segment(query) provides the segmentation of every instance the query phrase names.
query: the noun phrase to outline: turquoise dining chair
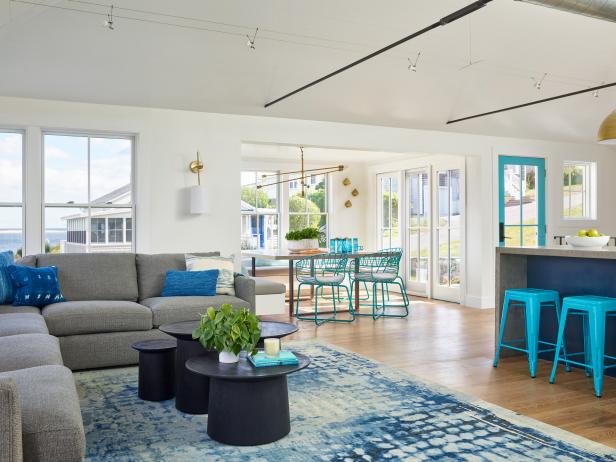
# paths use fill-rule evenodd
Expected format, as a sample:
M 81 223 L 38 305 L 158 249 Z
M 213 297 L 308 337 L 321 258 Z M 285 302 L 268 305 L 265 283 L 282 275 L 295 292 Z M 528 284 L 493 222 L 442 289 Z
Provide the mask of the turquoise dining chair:
M 295 315 L 297 319 L 302 320 L 313 321 L 317 326 L 327 322 L 352 322 L 355 318 L 355 311 L 351 302 L 351 294 L 348 286 L 344 284 L 348 258 L 343 254 L 319 254 L 302 259 L 296 262 L 295 267 L 295 271 L 296 277 L 299 283 L 297 293 Z M 314 315 L 299 314 L 299 304 L 301 287 L 306 285 L 314 287 Z M 319 297 L 323 298 L 323 289 L 328 286 L 332 292 L 333 311 L 332 316 L 326 317 L 319 316 L 318 309 Z M 340 302 L 337 292 L 339 292 L 340 288 L 344 288 L 347 294 L 349 318 L 339 319 L 337 309 L 337 301 Z
M 356 284 L 364 282 L 372 286 L 371 295 L 371 304 L 372 312 L 369 314 L 359 313 L 355 313 L 356 316 L 370 316 L 375 320 L 381 317 L 406 317 L 409 313 L 409 300 L 404 283 L 399 274 L 399 268 L 402 252 L 400 249 L 387 249 L 380 251 L 383 255 L 372 257 L 374 256 L 360 257 L 358 271 L 354 268 L 348 273 L 351 280 L 351 293 Z M 403 298 L 403 304 L 394 305 L 387 303 L 388 297 L 386 294 L 389 284 L 394 284 L 399 287 Z M 387 308 L 399 307 L 404 308 L 404 314 L 392 313 L 388 313 Z M 381 302 L 379 304 L 379 298 L 378 291 L 380 284 Z

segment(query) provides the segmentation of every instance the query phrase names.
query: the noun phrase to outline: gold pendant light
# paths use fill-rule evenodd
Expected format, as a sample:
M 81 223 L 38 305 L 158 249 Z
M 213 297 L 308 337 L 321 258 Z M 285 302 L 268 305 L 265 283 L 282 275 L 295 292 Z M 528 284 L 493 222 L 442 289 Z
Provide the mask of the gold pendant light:
M 607 144 L 616 145 L 616 110 L 615 110 L 605 118 L 600 127 L 598 132 L 597 139 L 600 144 Z

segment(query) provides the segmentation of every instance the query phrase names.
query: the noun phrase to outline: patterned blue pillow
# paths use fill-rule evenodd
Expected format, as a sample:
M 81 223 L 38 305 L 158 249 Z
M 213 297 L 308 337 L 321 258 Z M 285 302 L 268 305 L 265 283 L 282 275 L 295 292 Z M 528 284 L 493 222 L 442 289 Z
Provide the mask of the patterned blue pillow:
M 167 271 L 162 293 L 162 297 L 183 296 L 215 296 L 219 271 L 215 269 L 214 270 L 198 271 Z
M 8 304 L 12 303 L 13 299 L 13 291 L 11 279 L 7 269 L 8 266 L 14 264 L 14 256 L 13 251 L 5 251 L 0 253 L 0 304 Z
M 30 306 L 43 307 L 49 304 L 61 302 L 65 301 L 60 289 L 57 274 L 57 267 L 53 266 L 49 267 L 35 268 L 11 265 L 7 267 L 13 284 L 14 293 L 13 306 Z

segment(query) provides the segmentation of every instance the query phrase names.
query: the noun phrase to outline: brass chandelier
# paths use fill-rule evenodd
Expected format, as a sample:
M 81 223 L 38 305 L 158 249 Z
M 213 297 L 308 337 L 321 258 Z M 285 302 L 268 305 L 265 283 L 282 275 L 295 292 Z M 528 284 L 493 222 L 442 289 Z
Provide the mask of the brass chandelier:
M 344 165 L 340 165 L 328 167 L 305 169 L 304 166 L 304 152 L 303 147 L 300 147 L 301 158 L 300 160 L 301 170 L 281 172 L 273 174 L 265 174 L 261 176 L 262 180 L 273 177 L 279 177 L 283 175 L 288 175 L 299 174 L 299 177 L 290 178 L 265 184 L 261 184 L 256 186 L 257 189 L 270 186 L 287 183 L 298 180 L 300 181 L 301 189 L 300 196 L 305 198 L 305 190 L 311 187 L 306 183 L 306 179 L 314 175 L 318 175 L 344 171 Z

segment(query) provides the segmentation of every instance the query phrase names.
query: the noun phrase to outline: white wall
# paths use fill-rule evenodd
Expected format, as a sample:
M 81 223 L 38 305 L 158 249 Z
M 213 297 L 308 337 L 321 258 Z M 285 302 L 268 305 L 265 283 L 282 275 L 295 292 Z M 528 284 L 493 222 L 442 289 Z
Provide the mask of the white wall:
M 468 235 L 467 273 L 473 282 L 468 284 L 483 305 L 492 305 L 494 286 L 494 249 L 497 227 L 494 217 L 494 159 L 498 154 L 544 156 L 548 158 L 548 189 L 552 198 L 548 200 L 548 234 L 560 233 L 566 229 L 558 220 L 554 197 L 560 185 L 559 163 L 563 160 L 594 159 L 599 162 L 599 195 L 598 226 L 607 233 L 616 233 L 616 217 L 609 205 L 615 189 L 610 173 L 616 171 L 616 152 L 615 148 L 589 144 L 560 143 L 419 130 L 271 118 L 37 100 L 0 97 L 0 127 L 27 128 L 27 177 L 31 187 L 28 194 L 32 205 L 40 199 L 40 128 L 97 130 L 137 134 L 137 250 L 141 252 L 183 251 L 217 249 L 225 253 L 239 253 L 240 240 L 239 197 L 239 174 L 242 142 L 319 146 L 337 148 L 406 153 L 446 154 L 472 156 L 469 181 L 474 189 L 468 208 L 480 207 L 472 219 L 481 232 Z M 206 168 L 204 182 L 212 192 L 212 214 L 200 216 L 188 216 L 185 188 L 194 184 L 197 178 L 186 169 L 198 148 L 203 155 Z M 32 253 L 40 250 L 41 208 L 31 205 L 26 212 L 27 250 Z

